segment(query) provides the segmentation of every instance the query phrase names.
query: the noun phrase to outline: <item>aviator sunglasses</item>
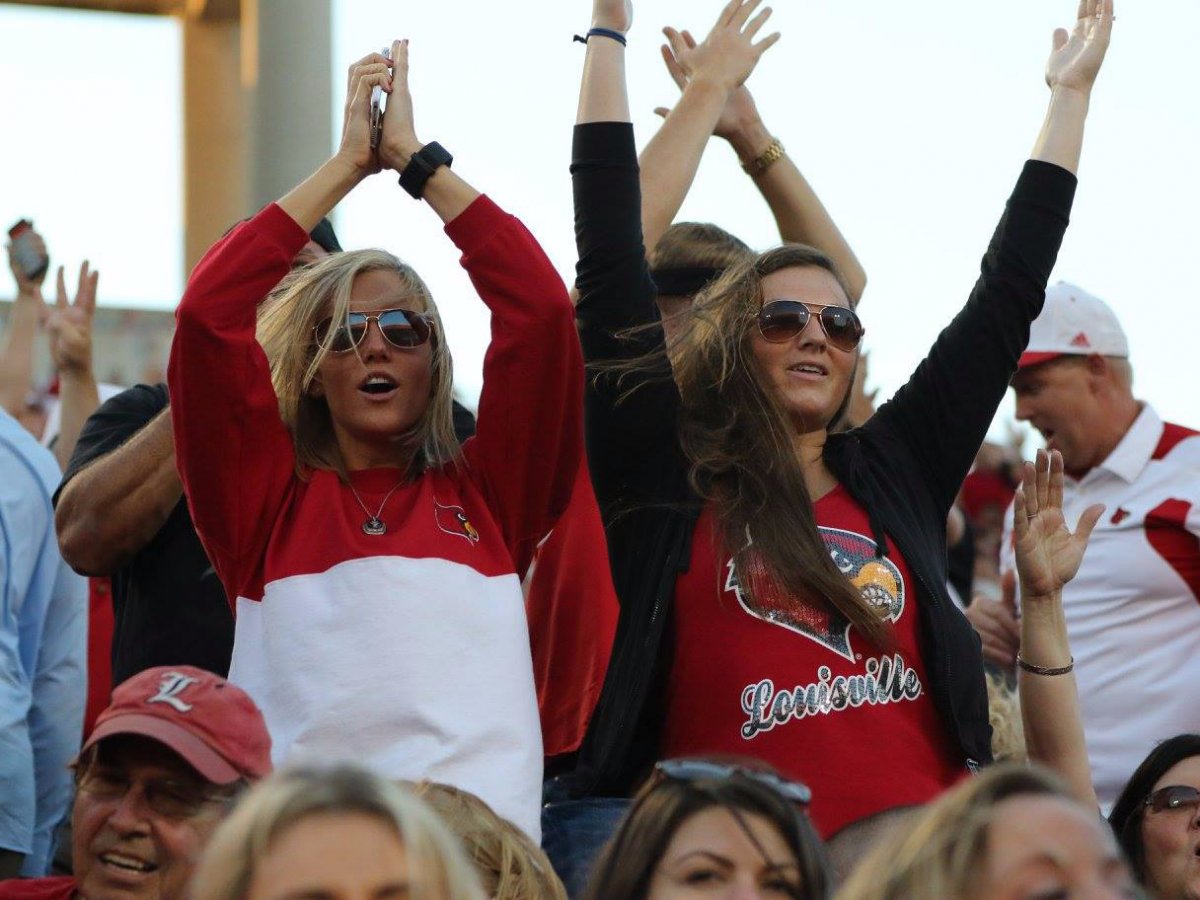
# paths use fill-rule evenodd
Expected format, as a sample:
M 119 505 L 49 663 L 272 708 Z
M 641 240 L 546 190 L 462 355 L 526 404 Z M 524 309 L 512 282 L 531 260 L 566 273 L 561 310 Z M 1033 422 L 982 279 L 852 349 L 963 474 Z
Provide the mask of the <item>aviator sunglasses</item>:
M 816 315 L 830 344 L 840 350 L 847 352 L 853 351 L 859 344 L 866 330 L 854 311 L 843 306 L 811 304 L 818 312 L 814 314 L 809 304 L 794 300 L 777 299 L 765 303 L 758 314 L 758 326 L 763 339 L 773 343 L 781 343 L 794 338 L 803 332 L 812 317 Z
M 1152 792 L 1144 801 L 1144 805 L 1156 812 L 1186 808 L 1194 809 L 1200 805 L 1200 790 L 1192 786 L 1180 785 L 1169 785 Z
M 385 309 L 373 315 L 356 312 L 348 312 L 344 321 L 335 327 L 332 318 L 324 319 L 313 328 L 318 343 L 334 353 L 344 353 L 358 346 L 364 340 L 371 322 L 375 322 L 386 341 L 398 349 L 411 349 L 428 342 L 432 331 L 432 320 L 427 315 L 404 309 Z

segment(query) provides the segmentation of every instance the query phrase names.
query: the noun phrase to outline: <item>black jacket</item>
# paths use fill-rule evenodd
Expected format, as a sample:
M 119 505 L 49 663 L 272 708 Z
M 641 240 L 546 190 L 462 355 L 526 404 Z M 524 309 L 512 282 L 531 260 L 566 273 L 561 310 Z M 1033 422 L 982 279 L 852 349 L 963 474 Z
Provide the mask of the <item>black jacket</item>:
M 936 708 L 970 768 L 991 760 L 987 699 L 979 638 L 946 593 L 946 514 L 983 440 L 1028 339 L 1030 323 L 1042 309 L 1044 293 L 1066 226 L 1076 184 L 1075 176 L 1052 164 L 1030 161 L 1025 167 L 983 259 L 980 276 L 964 308 L 946 328 L 906 384 L 863 427 L 827 438 L 824 454 L 828 468 L 869 515 L 878 545 L 889 535 L 916 579 L 920 643 Z M 589 379 L 586 406 L 588 460 L 606 526 L 615 586 L 621 605 L 615 644 L 601 698 L 593 716 L 571 787 L 579 794 L 627 794 L 656 759 L 666 678 L 671 664 L 671 606 L 678 573 L 688 565 L 693 529 L 700 505 L 687 483 L 688 465 L 678 443 L 679 397 L 665 360 L 659 372 L 621 381 L 611 376 Z M 577 322 L 588 363 L 627 359 L 663 348 L 662 329 L 650 327 L 625 338 L 620 330 L 658 321 L 655 287 L 646 264 L 640 224 L 640 192 L 632 126 L 625 123 L 596 123 L 576 127 L 572 168 L 579 256 Z

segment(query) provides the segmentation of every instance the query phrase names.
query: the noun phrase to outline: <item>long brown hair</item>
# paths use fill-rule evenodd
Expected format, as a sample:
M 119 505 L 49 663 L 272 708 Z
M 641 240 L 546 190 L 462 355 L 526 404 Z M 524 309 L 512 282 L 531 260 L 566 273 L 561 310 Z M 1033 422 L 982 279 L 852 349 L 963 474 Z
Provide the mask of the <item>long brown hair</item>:
M 771 389 L 766 386 L 750 346 L 763 300 L 762 278 L 771 273 L 790 268 L 816 267 L 829 272 L 846 291 L 845 281 L 830 258 L 814 248 L 789 243 L 735 265 L 696 298 L 680 332 L 668 349 L 682 401 L 680 436 L 682 449 L 691 463 L 690 479 L 694 490 L 715 509 L 721 543 L 733 557 L 741 591 L 762 607 L 800 600 L 838 612 L 881 648 L 889 644 L 890 631 L 881 615 L 835 565 L 817 527 L 812 502 L 794 448 L 795 425 Z M 803 427 L 824 428 L 829 422 L 812 422 Z

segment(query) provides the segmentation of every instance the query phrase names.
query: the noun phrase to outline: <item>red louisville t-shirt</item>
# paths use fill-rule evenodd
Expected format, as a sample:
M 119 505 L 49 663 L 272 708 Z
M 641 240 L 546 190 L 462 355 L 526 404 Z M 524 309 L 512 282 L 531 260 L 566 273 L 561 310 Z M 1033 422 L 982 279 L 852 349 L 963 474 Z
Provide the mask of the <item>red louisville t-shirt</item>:
M 896 645 L 886 652 L 869 643 L 841 616 L 766 590 L 760 603 L 742 593 L 729 554 L 717 555 L 713 514 L 707 507 L 698 521 L 689 570 L 678 578 L 675 597 L 675 662 L 670 676 L 663 756 L 734 754 L 760 758 L 813 789 L 811 817 L 826 839 L 849 823 L 892 808 L 925 803 L 967 773 L 960 753 L 955 750 L 931 700 L 924 663 L 918 650 L 916 592 L 913 577 L 889 540 L 886 556 L 878 559 L 866 512 L 840 486 L 815 504 L 815 518 L 835 563 L 874 604 L 886 606 Z

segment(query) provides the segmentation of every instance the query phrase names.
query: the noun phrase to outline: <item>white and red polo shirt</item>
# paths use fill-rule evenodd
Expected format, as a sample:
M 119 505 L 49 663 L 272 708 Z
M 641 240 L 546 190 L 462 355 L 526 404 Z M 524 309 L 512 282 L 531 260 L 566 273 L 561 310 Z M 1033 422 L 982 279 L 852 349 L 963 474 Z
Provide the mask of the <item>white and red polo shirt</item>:
M 1064 588 L 1063 598 L 1094 784 L 1102 805 L 1107 812 L 1132 772 L 1158 741 L 1186 731 L 1200 731 L 1200 432 L 1163 421 L 1148 404 L 1107 459 L 1079 480 L 1066 477 L 1063 514 L 1072 528 L 1085 508 L 1099 502 L 1107 507 L 1094 532 L 1077 577 Z M 1007 570 L 1015 567 L 1010 510 L 1005 523 L 1001 568 Z

